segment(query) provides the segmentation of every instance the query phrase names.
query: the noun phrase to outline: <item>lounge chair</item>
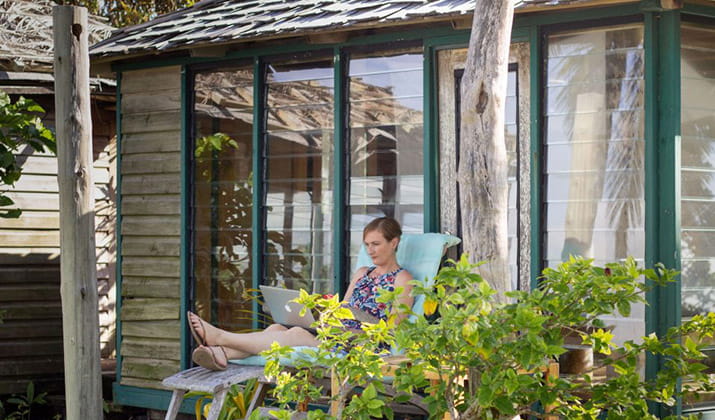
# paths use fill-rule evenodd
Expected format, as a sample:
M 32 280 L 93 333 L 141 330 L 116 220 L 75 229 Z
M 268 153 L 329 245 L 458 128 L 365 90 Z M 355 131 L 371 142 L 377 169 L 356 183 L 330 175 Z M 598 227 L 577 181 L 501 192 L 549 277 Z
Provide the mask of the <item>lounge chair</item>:
M 253 378 L 259 378 L 259 384 L 246 413 L 250 414 L 261 402 L 270 384 L 263 375 L 265 360 L 262 356 L 252 356 L 245 359 L 230 361 L 229 366 L 225 371 L 211 371 L 198 366 L 165 378 L 162 383 L 165 387 L 174 390 L 165 420 L 175 420 L 185 393 L 191 391 L 206 392 L 214 395 L 214 400 L 207 420 L 216 420 L 224 403 L 231 385 Z M 410 272 L 415 279 L 432 281 L 437 273 L 443 256 L 448 248 L 459 243 L 460 239 L 453 236 L 436 233 L 427 233 L 423 234 L 403 234 L 397 253 L 397 261 Z M 371 265 L 371 261 L 363 245 L 359 253 L 355 268 Z M 413 306 L 413 312 L 418 315 L 423 314 L 424 296 L 416 296 Z M 293 353 L 300 358 L 300 350 Z

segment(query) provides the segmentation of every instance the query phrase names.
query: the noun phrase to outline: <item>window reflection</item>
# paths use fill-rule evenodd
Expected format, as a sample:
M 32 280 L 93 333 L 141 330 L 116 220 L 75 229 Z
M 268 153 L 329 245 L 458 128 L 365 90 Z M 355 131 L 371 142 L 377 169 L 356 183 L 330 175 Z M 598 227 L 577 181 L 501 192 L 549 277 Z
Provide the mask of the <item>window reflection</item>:
M 331 292 L 333 287 L 332 238 L 332 207 L 333 105 L 334 96 L 332 62 L 273 62 L 268 65 L 266 75 L 267 95 L 264 176 L 265 202 L 265 237 L 264 248 L 265 284 L 324 293 Z
M 233 68 L 208 71 L 195 74 L 194 141 L 192 259 L 195 309 L 199 315 L 223 328 L 237 330 L 251 327 L 251 303 L 245 291 L 251 287 L 252 271 L 251 245 L 253 236 L 251 231 L 252 197 L 252 157 L 253 77 L 251 68 Z
M 364 57 L 354 56 L 349 61 L 349 155 L 350 163 L 349 198 L 350 255 L 355 257 L 362 242 L 362 228 L 375 217 L 390 216 L 400 220 L 404 233 L 423 232 L 423 105 L 422 54 L 420 50 L 413 53 Z
M 696 314 L 715 310 L 715 101 L 715 29 L 688 24 L 681 30 L 681 101 L 682 105 L 681 124 L 681 213 L 682 315 L 686 318 Z
M 644 89 L 643 30 L 641 25 L 555 34 L 548 37 L 546 102 L 545 106 L 546 142 L 545 194 L 546 236 L 545 258 L 547 265 L 553 266 L 573 255 L 593 258 L 599 266 L 631 256 L 641 261 L 644 257 Z M 604 320 L 616 327 L 615 333 L 618 340 L 640 337 L 644 331 L 644 307 L 634 307 L 629 319 L 619 318 Z

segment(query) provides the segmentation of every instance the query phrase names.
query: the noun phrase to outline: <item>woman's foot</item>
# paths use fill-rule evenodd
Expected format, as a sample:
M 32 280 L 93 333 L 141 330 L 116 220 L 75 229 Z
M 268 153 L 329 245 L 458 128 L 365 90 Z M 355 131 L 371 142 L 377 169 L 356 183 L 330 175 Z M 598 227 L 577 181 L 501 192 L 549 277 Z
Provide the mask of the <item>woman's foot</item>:
M 221 330 L 213 326 L 202 319 L 197 315 L 189 311 L 187 313 L 190 330 L 196 342 L 202 346 L 212 346 L 218 344 L 218 338 L 221 334 Z
M 201 345 L 195 349 L 192 355 L 192 360 L 200 366 L 210 370 L 218 371 L 225 370 L 228 365 L 228 357 L 223 347 L 219 346 L 205 346 Z

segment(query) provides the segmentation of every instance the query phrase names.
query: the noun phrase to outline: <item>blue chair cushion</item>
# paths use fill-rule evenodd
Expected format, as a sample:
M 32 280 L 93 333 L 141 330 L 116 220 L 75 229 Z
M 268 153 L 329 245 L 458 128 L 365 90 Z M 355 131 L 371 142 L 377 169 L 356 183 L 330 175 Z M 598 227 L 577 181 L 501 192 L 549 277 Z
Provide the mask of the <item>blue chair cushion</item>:
M 314 353 L 318 350 L 316 347 L 306 346 L 297 346 L 293 348 L 293 352 L 287 356 L 280 359 L 280 364 L 283 366 L 295 366 L 295 362 L 298 360 L 307 360 L 313 362 L 315 361 Z M 251 366 L 264 366 L 266 362 L 266 358 L 261 355 L 256 355 L 241 359 L 230 360 L 229 362 L 236 365 Z

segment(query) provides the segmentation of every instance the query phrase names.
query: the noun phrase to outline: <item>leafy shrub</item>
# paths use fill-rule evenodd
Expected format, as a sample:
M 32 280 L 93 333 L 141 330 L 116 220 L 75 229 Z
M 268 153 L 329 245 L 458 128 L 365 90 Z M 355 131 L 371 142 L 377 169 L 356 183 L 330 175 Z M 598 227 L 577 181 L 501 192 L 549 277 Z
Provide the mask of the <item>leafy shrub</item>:
M 43 125 L 38 115 L 46 111 L 32 100 L 21 97 L 13 103 L 7 93 L 0 91 L 0 186 L 12 186 L 21 177 L 22 169 L 16 162 L 15 155 L 20 149 L 26 145 L 37 151 L 44 151 L 46 147 L 51 153 L 56 153 L 56 147 L 54 133 Z M 22 212 L 18 209 L 0 209 L 0 217 L 9 218 L 18 218 Z M 14 205 L 13 200 L 4 193 L 0 191 L 0 208 Z
M 32 409 L 40 405 L 45 405 L 46 403 L 45 397 L 47 393 L 43 392 L 36 395 L 33 381 L 29 382 L 24 395 L 13 395 L 7 399 L 6 405 L 0 400 L 0 418 L 8 420 L 27 420 L 31 419 Z M 9 411 L 12 406 L 13 411 Z
M 510 419 L 517 415 L 545 416 L 537 407 L 551 407 L 550 414 L 571 420 L 620 419 L 656 419 L 649 411 L 650 402 L 673 406 L 679 397 L 713 389 L 713 384 L 702 363 L 704 342 L 715 334 L 715 314 L 699 315 L 670 330 L 662 337 L 651 334 L 639 340 L 616 344 L 610 331 L 600 319 L 617 314 L 629 316 L 633 304 L 645 302 L 646 281 L 660 287 L 672 282 L 677 273 L 661 266 L 651 269 L 638 268 L 633 259 L 601 268 L 593 266 L 591 260 L 572 258 L 558 267 L 544 269 L 536 290 L 507 292 L 509 303 L 497 304 L 493 298 L 496 293 L 475 271 L 464 255 L 460 260 L 441 270 L 430 287 L 415 280 L 413 293 L 426 295 L 425 313 L 440 311 L 434 320 L 419 316 L 412 322 L 403 322 L 392 331 L 386 323 L 365 326 L 363 335 L 342 330 L 339 319 L 349 317 L 337 300 L 305 295 L 298 300 L 309 308 L 322 311 L 318 327 L 321 344 L 306 361 L 298 361 L 293 371 L 280 370 L 280 360 L 290 354 L 290 349 L 275 347 L 267 353 L 271 361 L 265 372 L 278 378 L 277 398 L 282 403 L 317 398 L 322 390 L 315 379 L 327 376 L 331 368 L 341 384 L 336 400 L 345 406 L 335 418 L 365 419 L 382 415 L 391 418 L 392 413 L 387 404 L 393 398 L 383 395 L 382 371 L 385 361 L 375 354 L 378 342 L 395 343 L 404 351 L 405 360 L 395 374 L 393 386 L 404 395 L 423 394 L 431 419 L 442 418 L 446 412 L 452 419 Z M 577 336 L 581 345 L 593 349 L 596 361 L 582 373 L 546 380 L 544 371 L 565 352 L 564 337 Z M 660 356 L 666 362 L 654 378 L 643 378 L 642 363 L 647 355 Z M 381 294 L 380 301 L 394 301 L 400 290 Z M 333 418 L 321 410 L 308 413 L 310 419 Z M 349 396 L 352 384 L 364 388 L 362 393 Z M 290 412 L 285 409 L 276 413 L 278 418 L 289 418 Z M 443 378 L 435 383 L 428 382 L 429 373 Z M 336 357 L 334 349 L 343 349 L 344 357 Z M 611 373 L 598 377 L 593 374 L 605 370 Z

